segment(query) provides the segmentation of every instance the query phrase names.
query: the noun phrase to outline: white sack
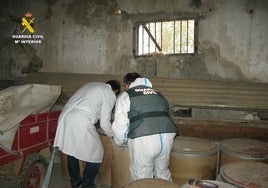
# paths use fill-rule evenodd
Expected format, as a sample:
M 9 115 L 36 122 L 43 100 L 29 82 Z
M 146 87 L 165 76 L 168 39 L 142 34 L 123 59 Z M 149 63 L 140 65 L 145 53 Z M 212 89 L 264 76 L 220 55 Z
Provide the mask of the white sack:
M 57 100 L 61 93 L 61 86 L 53 85 L 27 84 L 29 85 L 14 86 L 0 91 L 0 147 L 8 152 L 12 153 L 11 149 L 16 132 L 21 121 L 31 114 L 43 113 L 44 112 L 49 112 Z

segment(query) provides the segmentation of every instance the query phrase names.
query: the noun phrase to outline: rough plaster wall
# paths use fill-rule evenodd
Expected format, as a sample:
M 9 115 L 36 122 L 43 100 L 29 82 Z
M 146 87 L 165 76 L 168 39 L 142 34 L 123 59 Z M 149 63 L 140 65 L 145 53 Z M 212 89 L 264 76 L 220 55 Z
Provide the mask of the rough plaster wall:
M 1 58 L 0 56 L 1 67 L 0 71 L 1 79 L 4 79 L 9 78 L 13 76 L 22 74 L 22 69 L 26 68 L 31 61 L 31 60 L 35 53 L 35 50 L 29 45 L 18 45 L 14 44 L 14 42 L 10 40 L 5 41 L 7 42 L 1 44 L 0 49 L 0 54 L 2 54 Z
M 42 62 L 41 66 L 38 70 L 42 67 L 40 71 L 47 72 L 64 72 L 87 73 L 124 73 L 128 70 L 130 65 L 135 66 L 129 54 L 132 54 L 132 46 L 131 41 L 132 27 L 128 20 L 122 21 L 121 17 L 112 13 L 115 3 L 114 1 L 106 0 L 57 0 L 51 1 L 47 0 L 37 1 L 32 0 L 28 1 L 12 0 L 14 1 L 5 1 L 1 2 L 0 16 L 1 26 L 0 51 L 2 51 L 0 73 L 1 71 L 1 78 L 11 79 L 16 76 L 21 76 L 22 69 L 27 70 L 27 65 L 31 64 L 31 60 L 35 60 L 38 64 Z M 31 12 L 35 18 L 34 29 L 40 34 L 45 35 L 42 44 L 31 44 L 29 49 L 33 50 L 31 53 L 27 52 L 21 53 L 20 48 L 25 49 L 24 45 L 16 45 L 11 37 L 14 34 L 21 34 L 20 20 L 27 11 Z M 7 16 L 11 14 L 19 21 L 14 23 Z
M 128 71 L 132 66 L 135 70 L 135 62 L 131 61 L 132 43 L 131 44 L 132 27 L 128 20 L 122 20 L 120 15 L 112 14 L 113 9 L 115 5 L 112 1 L 83 0 L 69 1 L 67 2 L 62 0 L 58 2 L 56 6 L 53 7 L 51 18 L 47 21 L 47 26 L 51 28 L 47 32 L 57 31 L 56 36 L 48 39 L 52 41 L 52 45 L 47 46 L 46 51 L 46 58 L 47 66 L 42 69 L 42 71 L 46 71 L 86 73 L 103 73 L 123 74 Z
M 202 6 L 197 7 L 190 5 L 190 1 L 181 1 L 167 0 L 164 4 L 159 1 L 153 4 L 154 0 L 148 1 L 130 1 L 117 0 L 118 4 L 126 11 L 133 14 L 158 12 L 164 16 L 164 12 L 179 13 L 177 12 L 199 13 L 201 19 L 199 26 L 199 52 L 197 56 L 193 57 L 189 57 L 165 58 L 166 66 L 162 66 L 162 60 L 157 57 L 153 57 L 157 63 L 157 76 L 166 77 L 188 78 L 197 79 L 216 79 L 239 80 L 268 82 L 268 65 L 267 61 L 268 57 L 267 37 L 265 37 L 268 30 L 268 24 L 265 18 L 268 16 L 268 2 L 263 0 L 254 1 L 252 0 L 243 0 L 227 1 L 223 0 L 213 1 L 202 1 Z M 155 73 L 152 73 L 153 69 L 149 69 L 139 68 L 144 74 L 155 75 Z M 147 59 L 137 60 L 145 65 Z M 145 6 L 151 2 L 154 6 Z M 149 57 L 148 64 L 152 61 Z
M 35 1 L 34 0 L 24 3 L 24 1 L 14 0 L 1 0 L 0 3 L 0 68 L 0 79 L 11 79 L 16 76 L 21 75 L 25 73 L 39 71 L 41 68 L 43 63 L 44 49 L 44 44 L 15 44 L 12 35 L 20 35 L 22 28 L 20 22 L 20 20 L 29 9 L 35 18 L 34 25 L 35 30 L 39 32 L 39 34 L 43 34 L 43 25 L 42 21 L 46 15 L 48 9 L 48 5 L 45 0 Z M 22 34 L 28 35 L 30 33 L 26 31 Z
M 48 26 L 54 23 L 48 32 L 55 31 L 57 36 L 53 37 L 51 46 L 49 43 L 46 47 L 47 52 L 46 61 L 49 66 L 44 67 L 43 71 L 51 71 L 56 64 L 57 69 L 54 71 L 61 72 L 95 73 L 104 73 L 109 71 L 109 63 L 112 61 L 107 61 L 107 57 L 106 53 L 107 49 L 107 40 L 109 36 L 108 25 L 108 17 L 110 9 L 106 1 L 93 1 L 87 0 L 65 1 L 57 1 L 57 5 L 53 7 L 51 17 L 47 22 Z M 57 53 L 52 52 L 50 47 L 52 47 Z M 53 56 L 49 56 L 50 53 Z
M 27 1 L 14 0 L 10 1 L 2 0 L 0 19 L 1 29 L 0 44 L 8 44 L 3 36 L 8 38 L 14 29 L 14 23 L 1 21 L 11 13 L 19 17 L 29 10 L 36 16 L 36 27 L 45 38 L 42 45 L 31 45 L 33 51 L 27 55 L 19 53 L 10 50 L 10 44 L 0 48 L 5 56 L 1 56 L 1 63 L 4 64 L 2 71 L 7 69 L 16 74 L 34 59 L 44 67 L 39 71 L 56 72 L 99 73 L 124 74 L 129 71 L 139 71 L 145 75 L 163 77 L 198 79 L 224 79 L 268 82 L 268 56 L 267 37 L 268 27 L 266 19 L 268 15 L 268 0 L 219 0 L 215 1 L 203 0 L 201 5 L 193 5 L 190 0 L 179 1 L 175 0 L 145 0 L 115 0 L 123 13 L 141 15 L 140 17 L 146 18 L 146 13 L 154 14 L 158 17 L 164 16 L 168 13 L 192 13 L 200 15 L 198 55 L 192 56 L 165 56 L 157 55 L 147 58 L 133 58 L 133 23 L 131 17 L 124 17 L 124 15 L 112 14 L 115 7 L 115 1 L 107 0 L 57 0 L 53 1 L 47 0 L 36 1 L 32 0 Z M 15 58 L 21 60 L 14 63 Z M 12 53 L 14 58 L 10 59 Z M 15 49 L 20 47 L 11 47 Z
M 186 12 L 186 11 L 195 9 L 196 8 L 191 6 L 191 0 L 179 0 L 181 1 L 175 0 L 164 0 L 166 1 L 158 0 L 149 0 L 143 1 L 145 0 L 128 0 L 130 1 L 122 0 L 116 0 L 120 8 L 128 13 L 134 14 L 145 13 L 152 13 L 159 12 L 157 13 L 170 12 L 175 12 L 173 13 L 180 12 Z M 203 4 L 210 4 L 210 0 L 202 0 Z
M 114 59 L 114 63 L 110 69 L 113 73 L 121 75 L 123 75 L 127 72 L 132 71 L 137 71 L 137 62 L 134 58 L 132 52 L 132 25 L 131 21 L 127 19 L 127 20 L 121 18 L 121 15 L 113 15 L 113 16 L 116 20 L 117 21 L 113 20 L 115 22 L 111 24 L 112 30 L 110 33 L 113 33 L 113 37 L 110 37 L 108 43 L 106 43 L 110 46 L 108 48 L 111 53 L 110 53 L 108 57 L 108 61 L 111 61 L 111 59 Z
M 219 78 L 235 80 L 247 80 L 247 79 L 243 74 L 240 69 L 239 66 L 230 61 L 226 58 L 222 58 L 219 47 L 218 45 L 209 43 L 210 42 L 203 42 L 202 47 L 202 55 L 201 57 L 206 64 L 207 69 L 206 69 L 209 74 L 212 75 L 216 76 Z
M 267 61 L 268 57 L 268 49 L 267 45 L 268 39 L 265 33 L 268 33 L 268 24 L 265 18 L 268 16 L 268 2 L 259 0 L 259 1 L 248 0 L 248 1 L 241 0 L 229 1 L 227 2 L 222 0 L 213 6 L 203 20 L 200 23 L 200 54 L 208 69 L 209 73 L 219 76 L 224 79 L 241 80 L 247 80 L 267 82 L 268 78 L 267 69 L 268 71 L 268 65 Z
M 172 78 L 193 79 L 220 80 L 220 77 L 214 76 L 216 75 L 209 74 L 207 68 L 203 62 L 198 58 L 194 56 L 184 56 L 180 57 L 172 56 L 167 56 L 159 54 L 146 58 L 138 58 L 137 61 L 138 71 L 142 73 L 144 75 L 151 77 Z

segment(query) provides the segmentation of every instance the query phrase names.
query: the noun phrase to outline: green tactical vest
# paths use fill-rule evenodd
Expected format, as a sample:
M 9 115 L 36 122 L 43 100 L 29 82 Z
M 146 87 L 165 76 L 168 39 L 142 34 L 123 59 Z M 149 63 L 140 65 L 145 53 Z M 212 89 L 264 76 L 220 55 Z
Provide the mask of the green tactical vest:
M 128 117 L 130 121 L 130 125 L 128 134 L 128 138 L 132 138 L 131 139 L 143 136 L 151 135 L 161 133 L 176 133 L 177 129 L 175 124 L 169 114 L 169 106 L 168 102 L 160 93 L 149 87 L 145 86 L 137 86 L 130 89 L 126 91 L 130 98 L 130 110 L 128 113 Z

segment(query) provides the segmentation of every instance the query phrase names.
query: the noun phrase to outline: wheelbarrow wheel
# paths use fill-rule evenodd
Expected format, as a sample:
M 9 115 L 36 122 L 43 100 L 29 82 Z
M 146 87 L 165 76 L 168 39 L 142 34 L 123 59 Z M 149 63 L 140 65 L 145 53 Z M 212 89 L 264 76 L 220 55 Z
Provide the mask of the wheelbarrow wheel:
M 20 188 L 40 188 L 44 179 L 46 171 L 48 164 L 46 158 L 41 155 L 36 153 L 37 154 L 31 154 L 27 156 L 25 161 L 21 172 L 18 178 L 17 187 Z

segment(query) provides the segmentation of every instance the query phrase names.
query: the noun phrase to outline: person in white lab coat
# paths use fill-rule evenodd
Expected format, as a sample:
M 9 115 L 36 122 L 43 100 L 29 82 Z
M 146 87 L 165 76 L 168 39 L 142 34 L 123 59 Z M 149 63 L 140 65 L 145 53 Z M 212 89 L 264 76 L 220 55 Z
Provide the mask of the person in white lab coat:
M 168 168 L 170 159 L 170 155 L 174 140 L 177 133 L 177 129 L 169 114 L 169 105 L 167 100 L 157 91 L 152 88 L 152 84 L 149 79 L 141 77 L 137 72 L 125 74 L 124 81 L 126 89 L 117 99 L 115 107 L 114 120 L 112 124 L 112 128 L 115 134 L 114 139 L 115 143 L 119 145 L 126 143 L 128 140 L 128 147 L 130 158 L 130 167 L 131 181 L 133 181 L 144 178 L 154 178 L 172 181 L 171 173 Z
M 73 188 L 80 186 L 82 183 L 82 188 L 94 187 L 94 179 L 96 175 L 103 158 L 104 150 L 99 136 L 94 125 L 99 121 L 101 127 L 106 135 L 110 137 L 114 137 L 111 125 L 111 114 L 115 104 L 116 97 L 120 92 L 120 83 L 116 80 L 110 80 L 105 83 L 95 82 L 88 83 L 82 86 L 67 102 L 63 108 L 58 121 L 58 125 L 54 142 L 54 147 L 58 147 L 61 152 L 67 155 L 68 172 L 69 172 L 71 184 Z M 83 172 L 83 176 L 80 177 L 79 160 L 86 161 L 86 166 Z

